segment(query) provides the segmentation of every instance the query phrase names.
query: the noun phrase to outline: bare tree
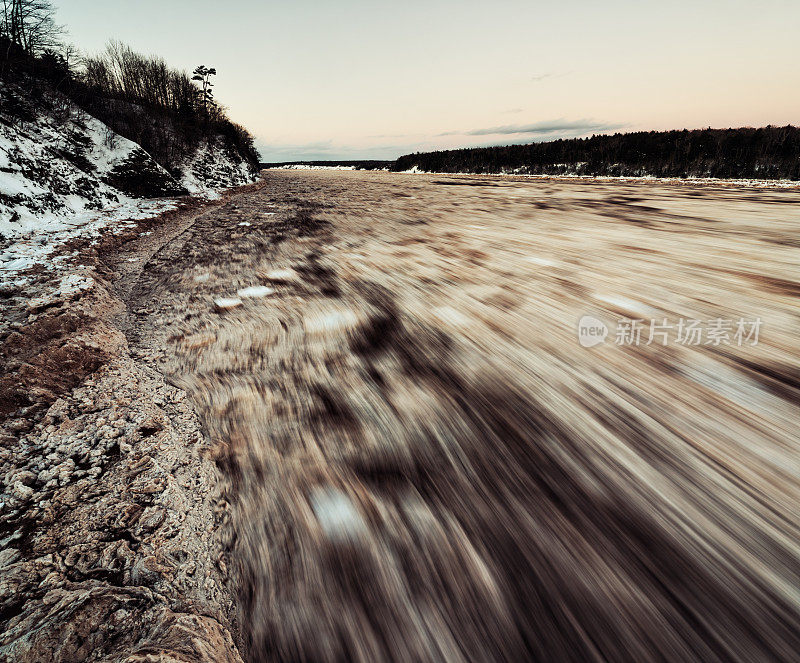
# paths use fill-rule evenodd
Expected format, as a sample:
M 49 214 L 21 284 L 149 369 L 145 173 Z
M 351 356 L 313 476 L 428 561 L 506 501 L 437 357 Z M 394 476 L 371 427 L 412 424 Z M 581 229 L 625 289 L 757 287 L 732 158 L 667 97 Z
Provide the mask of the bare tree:
M 53 49 L 59 47 L 59 39 L 63 32 L 63 27 L 55 22 L 55 8 L 49 0 L 0 0 L 2 4 L 0 8 L 0 33 L 7 38 L 9 43 L 7 49 L 16 46 L 31 54 L 38 55 L 46 49 Z
M 151 107 L 160 108 L 189 116 L 194 115 L 203 106 L 199 91 L 184 72 L 173 70 L 159 57 L 141 55 L 122 43 L 111 41 L 104 52 L 96 56 L 85 58 L 83 78 L 90 87 L 101 92 L 105 96 L 129 101 Z

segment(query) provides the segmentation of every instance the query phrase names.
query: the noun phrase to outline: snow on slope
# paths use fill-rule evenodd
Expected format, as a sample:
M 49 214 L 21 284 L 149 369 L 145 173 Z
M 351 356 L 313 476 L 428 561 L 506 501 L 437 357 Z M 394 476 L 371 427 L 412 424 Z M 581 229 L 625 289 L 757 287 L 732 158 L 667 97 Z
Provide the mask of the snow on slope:
M 121 136 L 56 92 L 39 89 L 37 93 L 0 81 L 0 283 L 17 280 L 21 271 L 43 262 L 52 264 L 63 260 L 57 247 L 76 237 L 97 236 L 100 232 L 119 231 L 134 220 L 150 217 L 176 206 L 174 196 L 187 193 L 216 198 L 221 189 L 255 181 L 257 172 L 236 153 L 226 149 L 221 139 L 206 141 L 181 169 L 182 174 L 177 180 L 159 165 L 137 144 Z
M 46 214 L 35 223 L 26 224 L 24 230 L 15 229 L 17 233 L 0 239 L 0 288 L 6 281 L 17 281 L 19 272 L 39 264 L 45 263 L 52 267 L 57 263 L 65 261 L 68 256 L 63 254 L 53 257 L 59 247 L 70 240 L 80 237 L 96 237 L 102 232 L 119 232 L 139 219 L 149 218 L 177 207 L 176 199 L 137 200 L 127 198 L 122 202 L 111 205 L 101 210 L 83 210 L 67 217 L 54 214 Z
M 41 262 L 52 263 L 51 256 L 59 245 L 78 236 L 91 236 L 110 225 L 122 228 L 127 221 L 154 215 L 176 205 L 172 200 L 141 200 L 133 197 L 144 184 L 153 192 L 168 195 L 183 192 L 183 188 L 139 146 L 113 132 L 103 123 L 82 111 L 58 94 L 45 92 L 33 100 L 25 90 L 0 82 L 0 283 L 16 279 L 18 272 Z
M 215 139 L 204 141 L 196 152 L 181 169 L 182 174 L 178 181 L 193 195 L 202 195 L 213 198 L 219 195 L 219 191 L 225 188 L 247 184 L 255 181 L 257 174 L 255 169 L 237 154 L 226 148 L 222 140 L 217 136 Z
M 34 103 L 25 93 L 0 82 L 0 234 L 7 238 L 23 235 L 54 221 L 62 221 L 130 202 L 132 198 L 145 192 L 163 195 L 174 195 L 183 191 L 179 184 L 139 146 L 115 133 L 104 124 L 76 107 L 60 95 L 46 93 Z

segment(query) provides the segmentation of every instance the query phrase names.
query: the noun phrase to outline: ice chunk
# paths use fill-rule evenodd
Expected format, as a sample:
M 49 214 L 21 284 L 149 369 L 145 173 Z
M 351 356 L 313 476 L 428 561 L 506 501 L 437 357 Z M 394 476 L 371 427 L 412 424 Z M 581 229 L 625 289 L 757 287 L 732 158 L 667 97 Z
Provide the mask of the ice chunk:
M 543 266 L 554 266 L 558 264 L 558 263 L 550 259 L 544 258 L 537 256 L 529 256 L 525 259 L 531 263 Z
M 275 293 L 275 289 L 267 286 L 252 286 L 237 290 L 237 296 L 243 298 L 258 298 L 271 295 Z
M 242 304 L 242 300 L 239 298 L 226 298 L 222 297 L 214 300 L 215 307 L 220 311 L 225 311 L 230 310 L 239 306 Z
M 364 534 L 368 528 L 362 515 L 347 495 L 339 489 L 328 487 L 316 487 L 311 494 L 311 506 L 324 534 L 330 539 L 336 541 L 344 541 L 353 540 Z
M 265 273 L 263 277 L 267 280 L 278 283 L 287 283 L 297 281 L 299 280 L 299 275 L 295 270 L 286 268 L 288 269 L 276 269 Z
M 343 331 L 354 326 L 358 322 L 358 318 L 354 312 L 347 310 L 335 310 L 324 312 L 316 312 L 308 316 L 305 321 L 305 328 L 307 333 L 321 333 Z
M 442 306 L 433 308 L 432 313 L 439 321 L 447 324 L 458 327 L 468 326 L 470 322 L 469 318 L 461 312 L 450 306 Z
M 639 315 L 657 315 L 659 312 L 655 309 L 642 303 L 625 297 L 613 295 L 607 295 L 595 294 L 596 299 L 607 304 L 616 309 Z

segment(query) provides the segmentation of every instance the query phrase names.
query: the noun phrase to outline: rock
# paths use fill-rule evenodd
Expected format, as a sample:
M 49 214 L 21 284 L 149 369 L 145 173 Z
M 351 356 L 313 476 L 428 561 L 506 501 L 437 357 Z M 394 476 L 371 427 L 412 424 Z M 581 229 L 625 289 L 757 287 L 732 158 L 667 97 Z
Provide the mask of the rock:
M 17 481 L 19 482 L 15 482 L 11 488 L 10 493 L 22 503 L 29 501 L 32 496 L 34 492 L 32 488 L 26 486 L 21 482 Z
M 50 296 L 40 296 L 29 301 L 27 309 L 30 312 L 39 312 L 55 305 L 59 302 Z M 28 321 L 31 322 L 35 321 L 35 316 L 29 316 Z
M 28 430 L 32 427 L 32 423 L 24 419 L 19 419 L 15 420 L 11 420 L 7 425 L 8 429 L 13 432 L 23 432 Z
M 140 533 L 143 533 L 155 530 L 163 523 L 166 517 L 166 512 L 163 508 L 157 507 L 147 507 L 138 519 L 138 529 Z
M 0 298 L 7 299 L 13 297 L 17 295 L 21 292 L 21 288 L 13 283 L 2 283 L 0 286 Z
M 133 583 L 147 586 L 155 583 L 163 576 L 169 573 L 170 568 L 160 563 L 155 556 L 149 556 L 137 561 L 134 565 L 131 571 L 131 579 Z
M 166 480 L 162 477 L 157 477 L 155 478 L 143 478 L 140 480 L 137 479 L 132 485 L 130 489 L 133 494 L 147 495 L 160 493 L 164 491 L 166 487 Z

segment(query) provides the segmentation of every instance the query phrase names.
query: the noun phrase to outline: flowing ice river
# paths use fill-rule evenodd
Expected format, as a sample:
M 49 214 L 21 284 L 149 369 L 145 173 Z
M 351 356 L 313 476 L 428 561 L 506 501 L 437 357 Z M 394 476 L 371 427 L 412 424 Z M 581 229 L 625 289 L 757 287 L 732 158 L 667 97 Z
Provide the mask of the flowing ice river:
M 800 652 L 800 307 L 800 190 L 735 184 L 408 174 L 377 172 L 268 170 L 260 183 L 174 221 L 172 229 L 120 247 L 114 288 L 130 313 L 119 322 L 133 357 L 150 357 L 195 412 L 216 474 L 216 525 L 202 535 L 218 541 L 217 569 L 230 596 L 229 629 L 240 656 L 249 661 L 449 661 L 790 661 Z M 176 553 L 165 568 L 189 563 Z

